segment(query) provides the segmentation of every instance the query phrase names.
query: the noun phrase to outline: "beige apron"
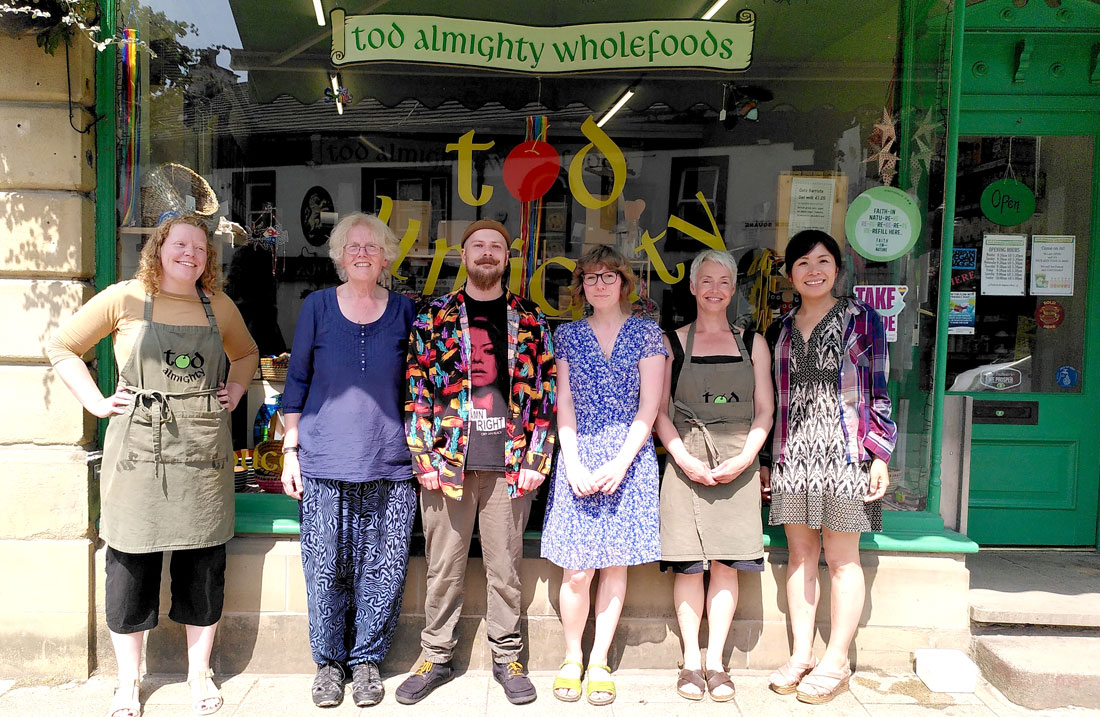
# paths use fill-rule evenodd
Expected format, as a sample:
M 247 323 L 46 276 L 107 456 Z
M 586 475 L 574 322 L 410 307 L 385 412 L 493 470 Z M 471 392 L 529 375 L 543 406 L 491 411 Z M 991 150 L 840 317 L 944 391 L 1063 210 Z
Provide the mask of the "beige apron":
M 754 560 L 763 556 L 761 505 L 758 477 L 759 465 L 756 461 L 730 483 L 708 486 L 691 481 L 669 456 L 663 477 L 661 491 L 661 525 L 662 561 L 733 560 Z M 711 468 L 738 454 L 744 446 L 753 418 L 755 380 L 750 356 L 741 337 L 734 328 L 733 333 L 743 361 L 724 364 L 692 364 L 695 327 L 694 322 L 689 328 L 682 366 L 673 400 L 673 422 L 689 453 Z
M 208 297 L 199 290 L 208 326 L 175 326 L 152 322 L 152 296 L 145 296 L 143 327 L 119 380 L 136 394 L 128 412 L 112 416 L 106 432 L 101 474 L 101 535 L 111 547 L 124 552 L 143 553 L 175 549 L 208 547 L 228 542 L 234 531 L 234 499 L 232 451 L 228 413 L 217 400 L 218 384 L 227 376 L 227 363 L 220 334 Z

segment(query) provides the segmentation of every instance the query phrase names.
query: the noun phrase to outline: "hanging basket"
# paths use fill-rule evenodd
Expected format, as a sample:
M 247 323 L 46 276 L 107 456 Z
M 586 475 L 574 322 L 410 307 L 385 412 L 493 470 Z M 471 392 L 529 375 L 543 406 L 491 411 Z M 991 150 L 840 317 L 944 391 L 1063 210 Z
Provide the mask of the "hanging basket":
M 214 218 L 220 208 L 216 194 L 207 181 L 192 170 L 182 165 L 173 163 L 164 163 L 148 174 L 141 190 L 143 226 L 156 226 L 166 213 L 191 214 L 204 218 L 213 231 L 215 225 Z M 188 197 L 193 198 L 194 208 L 189 208 Z

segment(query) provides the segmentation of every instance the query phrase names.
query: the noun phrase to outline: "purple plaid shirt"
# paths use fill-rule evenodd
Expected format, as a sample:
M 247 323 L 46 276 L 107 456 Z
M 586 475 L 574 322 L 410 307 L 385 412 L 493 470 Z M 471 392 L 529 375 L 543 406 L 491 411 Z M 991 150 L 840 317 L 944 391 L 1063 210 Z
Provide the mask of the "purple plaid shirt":
M 838 387 L 848 462 L 864 461 L 876 457 L 888 462 L 894 449 L 897 431 L 895 423 L 891 419 L 891 403 L 887 390 L 889 363 L 886 335 L 880 316 L 865 303 L 849 296 L 844 314 L 845 327 L 843 335 L 844 347 Z M 791 330 L 794 312 L 789 312 L 777 321 L 778 331 L 773 343 L 773 369 L 776 391 L 776 419 L 774 423 L 771 462 L 784 463 L 788 425 L 789 407 Z

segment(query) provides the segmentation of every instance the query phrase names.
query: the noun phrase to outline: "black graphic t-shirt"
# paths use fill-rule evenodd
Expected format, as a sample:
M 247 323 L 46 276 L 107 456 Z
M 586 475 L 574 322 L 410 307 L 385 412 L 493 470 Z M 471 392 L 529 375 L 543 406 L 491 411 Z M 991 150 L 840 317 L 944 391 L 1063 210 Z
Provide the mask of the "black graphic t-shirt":
M 507 365 L 507 304 L 504 296 L 488 301 L 479 301 L 463 295 L 468 320 L 471 352 L 470 371 L 472 396 L 465 466 L 466 470 L 503 470 L 506 436 L 505 424 L 508 408 L 509 379 Z

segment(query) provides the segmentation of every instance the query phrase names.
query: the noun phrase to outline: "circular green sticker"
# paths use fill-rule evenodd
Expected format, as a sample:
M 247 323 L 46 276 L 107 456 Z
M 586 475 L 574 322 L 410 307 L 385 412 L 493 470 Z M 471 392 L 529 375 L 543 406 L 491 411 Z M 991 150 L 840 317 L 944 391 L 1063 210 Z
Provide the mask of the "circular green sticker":
M 720 396 L 715 397 L 714 402 L 716 404 L 723 404 L 727 403 L 727 400 L 725 396 L 718 395 Z
M 178 355 L 174 362 L 175 366 L 180 369 L 186 369 L 190 365 L 191 361 L 189 356 L 185 355 Z
M 857 252 L 870 260 L 882 262 L 894 260 L 906 254 L 918 240 L 921 227 L 921 213 L 915 200 L 905 192 L 895 187 L 879 186 L 867 190 L 857 196 L 848 209 L 845 220 L 845 229 L 848 240 Z
M 993 182 L 986 187 L 982 194 L 980 202 L 982 213 L 991 221 L 1002 226 L 1015 226 L 1027 220 L 1034 214 L 1036 202 L 1034 192 L 1024 184 L 1014 179 L 1004 178 Z

